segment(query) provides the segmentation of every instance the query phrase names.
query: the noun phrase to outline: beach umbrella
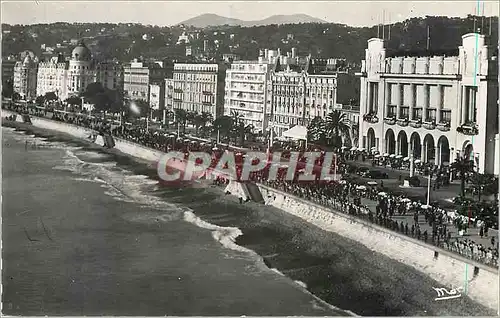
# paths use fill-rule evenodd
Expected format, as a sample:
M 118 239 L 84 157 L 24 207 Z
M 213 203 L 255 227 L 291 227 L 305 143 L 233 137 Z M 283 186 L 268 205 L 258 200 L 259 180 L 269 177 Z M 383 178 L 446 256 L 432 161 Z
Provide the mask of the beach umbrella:
M 366 190 L 367 189 L 366 186 L 360 185 L 356 187 L 356 189 L 361 190 Z
M 413 162 L 417 164 L 420 163 L 422 162 L 420 161 L 422 160 L 418 159 Z
M 402 202 L 404 202 L 407 203 L 412 201 L 408 198 L 403 198 L 399 201 Z
M 395 157 L 396 159 L 400 159 L 404 157 L 401 155 L 396 155 Z
M 390 155 L 388 153 L 384 153 L 384 157 L 388 157 Z
M 397 156 L 395 154 L 391 154 L 389 157 L 391 158 L 395 158 Z
M 387 196 L 387 193 L 383 192 L 379 192 L 378 195 L 383 197 Z
M 381 156 L 378 154 L 373 157 L 377 158 L 380 158 Z
M 405 157 L 404 156 L 403 161 L 409 161 L 409 157 Z
M 366 183 L 371 186 L 377 185 L 377 182 L 373 181 L 370 181 Z

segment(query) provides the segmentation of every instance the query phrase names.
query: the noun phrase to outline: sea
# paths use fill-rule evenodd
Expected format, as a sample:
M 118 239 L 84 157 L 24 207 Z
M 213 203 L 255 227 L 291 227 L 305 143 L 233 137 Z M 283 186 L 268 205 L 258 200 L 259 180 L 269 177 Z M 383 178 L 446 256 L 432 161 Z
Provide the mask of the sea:
M 2 127 L 2 313 L 9 315 L 84 315 L 185 316 L 189 315 L 218 316 L 335 316 L 358 315 L 378 316 L 487 315 L 495 313 L 465 297 L 438 302 L 433 287 L 446 287 L 412 268 L 370 250 L 358 243 L 318 228 L 275 208 L 251 202 L 240 204 L 236 198 L 224 194 L 223 189 L 203 182 L 168 188 L 159 184 L 150 165 L 119 153 L 107 151 L 81 141 L 38 136 Z

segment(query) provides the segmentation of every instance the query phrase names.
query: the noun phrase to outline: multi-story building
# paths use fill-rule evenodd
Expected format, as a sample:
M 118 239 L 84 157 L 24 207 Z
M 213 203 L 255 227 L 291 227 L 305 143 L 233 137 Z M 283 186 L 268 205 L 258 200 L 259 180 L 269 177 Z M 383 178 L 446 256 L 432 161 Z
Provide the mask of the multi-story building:
M 96 70 L 96 82 L 100 82 L 104 87 L 113 90 L 119 90 L 123 89 L 123 82 L 124 78 L 123 67 L 118 61 L 112 60 L 114 61 L 105 61 L 97 63 L 95 68 Z
M 230 68 L 226 72 L 224 108 L 224 115 L 230 116 L 235 112 L 242 116 L 245 125 L 253 125 L 256 132 L 260 131 L 263 132 L 267 127 L 266 108 L 268 104 L 269 97 L 267 88 L 271 78 L 271 74 L 274 69 L 276 58 L 271 57 L 265 60 L 253 61 L 241 61 L 233 62 Z
M 279 136 L 285 131 L 296 125 L 307 126 L 313 118 L 318 117 L 325 118 L 328 114 L 334 110 L 336 104 L 337 86 L 337 70 L 329 64 L 327 60 L 307 58 L 306 63 L 282 65 L 278 63 L 276 67 L 276 71 L 272 75 L 271 87 L 272 95 L 272 106 L 270 110 L 272 124 L 275 133 Z
M 200 113 L 205 112 L 210 113 L 214 119 L 222 115 L 224 106 L 224 89 L 226 70 L 225 64 L 212 64 L 208 63 L 198 64 L 187 64 L 175 63 L 173 74 L 173 109 L 183 109 L 190 112 Z
M 124 72 L 123 81 L 125 97 L 134 100 L 142 99 L 149 102 L 150 94 L 150 85 L 155 84 L 162 83 L 165 77 L 165 70 L 162 66 L 162 63 L 152 62 L 141 62 L 136 59 L 134 61 L 124 66 Z
M 37 76 L 38 66 L 38 61 L 32 52 L 24 52 L 21 56 L 22 60 L 15 63 L 14 70 L 14 77 L 13 84 L 14 92 L 16 92 L 20 95 L 22 99 L 29 100 L 36 98 Z
M 13 82 L 14 74 L 14 69 L 16 62 L 16 61 L 15 57 L 11 56 L 10 56 L 6 59 L 2 59 L 2 81 L 5 85 L 5 82 L 9 80 Z
M 81 40 L 73 50 L 70 58 L 67 62 L 61 54 L 46 61 L 39 63 L 37 81 L 36 92 L 37 96 L 44 95 L 49 92 L 55 92 L 59 99 L 64 100 L 71 96 L 77 96 L 84 92 L 88 85 L 95 82 L 100 82 L 106 88 L 112 90 L 121 90 L 123 83 L 123 74 L 122 69 L 119 63 L 115 61 L 107 61 L 97 62 L 93 60 L 91 52 Z
M 498 56 L 493 55 L 494 50 L 488 47 L 485 36 L 478 34 L 467 34 L 462 36 L 462 44 L 456 51 L 438 55 L 432 52 L 416 53 L 409 55 L 387 52 L 382 39 L 373 38 L 369 40 L 361 70 L 360 111 L 363 119 L 359 126 L 363 147 L 376 150 L 382 153 L 394 154 L 440 165 L 444 165 L 454 160 L 456 153 L 472 157 L 479 171 L 491 173 L 495 170 L 494 155 L 499 153 L 500 149 L 495 149 L 495 136 L 498 136 Z
M 149 100 L 150 106 L 153 111 L 157 111 L 162 110 L 165 108 L 165 83 L 163 80 L 163 82 L 152 84 L 150 84 L 150 95 Z
M 165 81 L 165 98 L 164 96 L 165 102 L 165 108 L 170 111 L 172 111 L 173 107 L 173 96 L 174 82 L 172 78 L 166 78 Z
M 55 92 L 57 96 L 62 99 L 67 95 L 66 91 L 67 83 L 67 71 L 69 63 L 65 61 L 63 56 L 61 55 L 56 57 L 52 57 L 49 61 L 45 62 L 40 62 L 39 65 L 37 77 L 37 84 L 36 95 L 40 96 L 44 95 L 49 92 Z

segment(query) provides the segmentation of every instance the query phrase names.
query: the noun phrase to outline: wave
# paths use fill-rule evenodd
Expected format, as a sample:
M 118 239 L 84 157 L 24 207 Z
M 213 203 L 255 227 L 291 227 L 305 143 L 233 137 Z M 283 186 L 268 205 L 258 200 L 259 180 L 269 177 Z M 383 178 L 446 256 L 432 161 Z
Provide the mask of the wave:
M 66 170 L 79 175 L 75 180 L 98 183 L 105 189 L 104 193 L 116 200 L 120 201 L 136 203 L 143 207 L 147 207 L 149 211 L 139 211 L 122 216 L 128 221 L 142 223 L 169 222 L 182 219 L 200 228 L 210 230 L 213 238 L 225 248 L 242 253 L 247 257 L 251 257 L 255 265 L 262 270 L 269 270 L 281 276 L 287 277 L 276 268 L 272 268 L 266 263 L 265 259 L 254 251 L 239 245 L 235 243 L 236 239 L 244 233 L 237 227 L 224 227 L 209 223 L 196 216 L 191 209 L 167 202 L 155 196 L 146 193 L 158 190 L 158 182 L 144 175 L 135 175 L 131 171 L 121 168 L 117 169 L 117 162 L 87 162 L 77 155 L 86 156 L 90 151 L 76 152 L 67 148 L 63 160 L 64 164 L 53 168 L 55 169 Z M 299 280 L 293 282 L 306 293 L 312 296 L 316 305 L 320 304 L 336 311 L 342 311 L 352 316 L 356 316 L 356 314 L 336 307 L 320 299 L 307 290 L 307 285 Z M 152 208 L 162 211 L 162 213 L 150 212 Z

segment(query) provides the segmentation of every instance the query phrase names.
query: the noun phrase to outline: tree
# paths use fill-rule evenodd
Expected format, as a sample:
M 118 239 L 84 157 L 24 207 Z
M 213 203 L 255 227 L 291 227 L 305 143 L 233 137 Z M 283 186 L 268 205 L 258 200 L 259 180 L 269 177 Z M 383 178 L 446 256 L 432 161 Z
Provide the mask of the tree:
M 491 174 L 474 173 L 470 179 L 472 186 L 473 191 L 478 195 L 478 201 L 481 201 L 481 197 L 483 194 L 487 195 L 497 193 L 498 185 L 498 180 L 496 180 L 495 176 Z
M 13 79 L 9 79 L 5 81 L 2 87 L 2 96 L 6 98 L 11 98 L 14 93 L 13 83 Z
M 307 128 L 307 135 L 308 133 L 307 139 L 312 142 L 317 142 L 322 144 L 326 144 L 326 139 L 325 122 L 322 117 L 317 116 L 312 119 Z
M 332 111 L 334 112 L 329 113 L 325 121 L 325 130 L 327 138 L 332 146 L 339 149 L 342 145 L 342 137 L 349 136 L 350 125 L 348 120 L 345 114 L 337 110 Z
M 45 102 L 45 97 L 42 95 L 38 96 L 37 96 L 35 100 L 35 103 L 38 105 L 43 105 Z
M 182 131 L 184 135 L 185 134 L 186 126 L 187 122 L 188 114 L 185 109 L 176 109 L 174 110 L 175 120 L 176 124 L 180 127 L 182 127 Z
M 245 128 L 243 119 L 243 115 L 236 111 L 232 111 L 231 113 L 232 117 L 232 123 L 231 127 L 233 131 L 232 131 L 235 138 L 235 144 L 239 135 L 240 140 L 240 144 L 241 146 L 244 142 L 244 130 Z
M 79 97 L 75 96 L 71 96 L 67 98 L 66 101 L 67 104 L 70 105 L 80 106 L 81 104 L 81 99 Z
M 56 93 L 54 92 L 48 92 L 44 95 L 45 101 L 50 101 L 48 102 L 58 100 L 58 97 Z
M 214 133 L 216 134 L 218 130 L 220 134 L 220 135 L 227 138 L 228 139 L 230 138 L 233 126 L 233 121 L 232 117 L 228 116 L 222 116 L 217 118 L 216 118 L 213 123 Z
M 21 99 L 21 97 L 19 93 L 17 92 L 13 92 L 12 96 L 12 100 L 15 101 L 17 101 Z
M 465 185 L 466 179 L 468 174 L 474 171 L 474 165 L 473 161 L 468 158 L 464 156 L 457 156 L 457 157 L 453 163 L 451 164 L 451 168 L 458 173 L 459 173 L 461 182 L 461 197 L 464 198 L 465 196 Z

